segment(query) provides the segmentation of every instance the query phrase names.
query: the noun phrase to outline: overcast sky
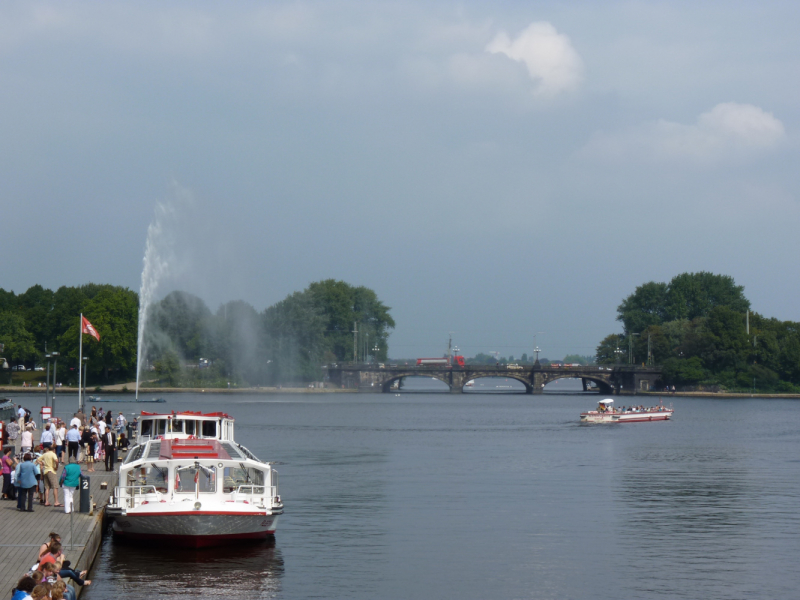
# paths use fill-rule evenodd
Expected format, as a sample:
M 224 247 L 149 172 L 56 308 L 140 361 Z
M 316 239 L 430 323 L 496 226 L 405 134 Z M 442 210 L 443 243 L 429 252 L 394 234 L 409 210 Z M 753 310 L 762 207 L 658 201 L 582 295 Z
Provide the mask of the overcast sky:
M 391 309 L 398 326 L 390 341 L 391 357 L 436 356 L 445 350 L 449 331 L 466 355 L 496 350 L 505 355 L 532 351 L 534 333 L 545 357 L 592 353 L 601 337 L 621 329 L 615 320 L 617 304 L 644 281 L 667 281 L 680 272 L 705 270 L 733 276 L 759 313 L 800 322 L 798 167 L 800 4 L 792 2 L 327 2 L 3 2 L 0 6 L 0 162 L 2 287 L 20 293 L 37 282 L 49 288 L 101 281 L 139 289 L 147 232 L 160 203 L 168 207 L 160 240 L 169 267 L 156 295 L 178 288 L 199 294 L 214 311 L 221 302 L 243 298 L 260 310 L 315 280 L 334 278 L 373 288 Z

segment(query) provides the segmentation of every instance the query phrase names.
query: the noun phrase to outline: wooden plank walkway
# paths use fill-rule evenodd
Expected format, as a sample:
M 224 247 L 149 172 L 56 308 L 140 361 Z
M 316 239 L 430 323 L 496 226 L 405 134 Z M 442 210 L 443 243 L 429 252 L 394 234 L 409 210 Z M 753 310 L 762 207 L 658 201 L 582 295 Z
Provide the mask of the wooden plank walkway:
M 61 536 L 64 554 L 77 572 L 91 568 L 102 538 L 104 508 L 117 480 L 117 472 L 106 472 L 103 463 L 95 463 L 95 472 L 87 473 L 85 465 L 81 465 L 83 473 L 90 478 L 90 492 L 97 509 L 94 514 L 73 512 L 73 539 L 70 535 L 70 514 L 66 514 L 63 507 L 45 507 L 34 498 L 33 513 L 16 511 L 16 502 L 0 500 L 0 598 L 10 597 L 10 591 L 21 577 L 37 562 L 37 552 L 40 545 L 47 541 L 50 532 L 57 532 Z M 75 509 L 79 509 L 79 490 L 74 495 Z M 59 487 L 59 500 L 63 505 L 63 492 Z M 100 489 L 103 482 L 108 484 L 105 490 Z M 73 584 L 79 595 L 79 586 Z

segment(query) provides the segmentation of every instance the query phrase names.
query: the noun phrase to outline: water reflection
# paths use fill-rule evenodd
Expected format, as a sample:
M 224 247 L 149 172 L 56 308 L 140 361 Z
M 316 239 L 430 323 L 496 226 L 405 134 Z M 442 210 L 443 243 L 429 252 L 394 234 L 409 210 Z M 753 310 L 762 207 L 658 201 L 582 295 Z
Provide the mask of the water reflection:
M 638 594 L 661 594 L 680 596 L 690 590 L 702 597 L 724 597 L 736 588 L 735 579 L 747 570 L 750 562 L 746 541 L 753 526 L 752 502 L 757 493 L 744 457 L 732 455 L 730 449 L 694 447 L 690 448 L 641 451 L 635 454 L 622 470 L 618 492 L 623 509 L 619 535 L 631 568 L 648 572 L 648 576 L 640 580 L 630 579 L 627 585 Z
M 186 594 L 204 598 L 273 598 L 280 594 L 284 563 L 274 537 L 262 542 L 203 549 L 173 548 L 116 539 L 108 532 L 102 546 L 98 564 L 102 564 L 102 574 L 91 573 L 92 585 L 86 588 L 82 597 L 91 600 L 98 600 L 116 597 L 121 590 L 135 591 L 131 597 L 140 598 L 182 596 Z

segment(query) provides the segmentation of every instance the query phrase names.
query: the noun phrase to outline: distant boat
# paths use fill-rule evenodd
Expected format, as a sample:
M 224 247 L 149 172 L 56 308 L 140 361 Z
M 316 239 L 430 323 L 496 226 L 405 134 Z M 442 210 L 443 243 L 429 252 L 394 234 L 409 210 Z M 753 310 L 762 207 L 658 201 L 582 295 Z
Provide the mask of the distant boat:
M 159 398 L 145 399 L 139 399 L 135 401 L 141 403 L 143 402 L 152 403 L 164 403 L 167 401 L 166 400 L 160 397 Z
M 613 399 L 605 399 L 598 402 L 598 410 L 581 413 L 580 418 L 581 422 L 596 423 L 609 423 L 642 422 L 659 421 L 671 419 L 674 411 L 671 407 L 667 408 L 660 404 L 654 407 L 638 409 L 629 407 L 625 410 L 617 410 L 613 408 Z

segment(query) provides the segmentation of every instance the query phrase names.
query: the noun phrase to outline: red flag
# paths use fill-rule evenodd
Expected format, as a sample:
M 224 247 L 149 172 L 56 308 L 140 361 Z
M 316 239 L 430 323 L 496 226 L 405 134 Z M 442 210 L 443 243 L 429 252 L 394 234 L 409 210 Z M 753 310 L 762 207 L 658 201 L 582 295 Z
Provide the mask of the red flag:
M 82 333 L 88 334 L 96 338 L 96 340 L 100 341 L 100 335 L 91 323 L 84 317 L 82 317 Z

